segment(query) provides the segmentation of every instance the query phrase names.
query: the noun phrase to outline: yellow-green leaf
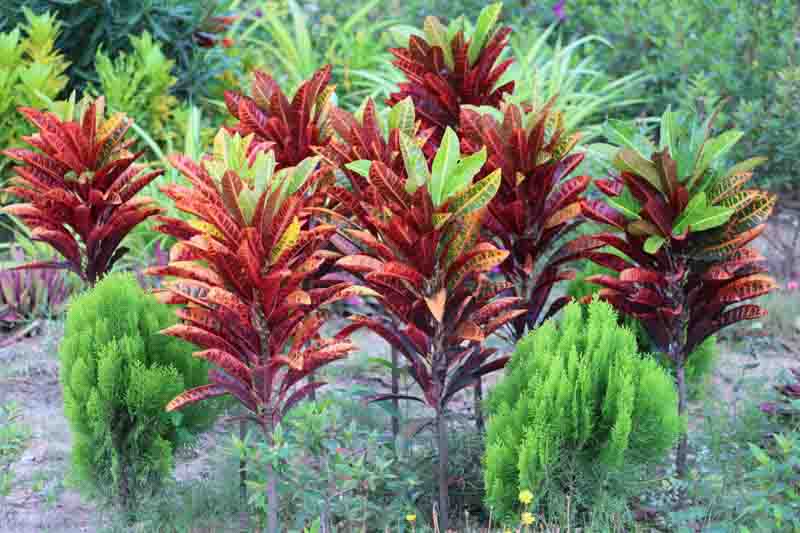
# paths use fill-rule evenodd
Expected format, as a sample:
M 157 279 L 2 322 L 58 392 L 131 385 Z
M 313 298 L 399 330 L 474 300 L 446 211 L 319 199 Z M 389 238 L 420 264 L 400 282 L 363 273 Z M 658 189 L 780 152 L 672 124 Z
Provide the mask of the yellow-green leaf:
M 449 210 L 456 217 L 462 217 L 479 209 L 485 206 L 492 200 L 499 189 L 502 178 L 502 173 L 501 169 L 497 169 L 483 179 L 477 182 L 461 193 L 453 198 Z
M 298 240 L 300 233 L 301 225 L 299 220 L 296 216 L 290 225 L 288 226 L 279 240 L 273 248 L 270 255 L 270 262 L 275 263 L 285 251 L 292 247 Z

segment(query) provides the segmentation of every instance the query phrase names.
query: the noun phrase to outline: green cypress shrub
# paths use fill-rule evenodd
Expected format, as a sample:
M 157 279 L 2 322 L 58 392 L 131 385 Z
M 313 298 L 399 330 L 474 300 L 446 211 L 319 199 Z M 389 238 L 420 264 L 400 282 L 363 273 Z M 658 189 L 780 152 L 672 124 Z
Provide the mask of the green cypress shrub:
M 173 310 L 142 290 L 130 273 L 114 273 L 104 278 L 93 288 L 71 301 L 66 318 L 65 335 L 60 348 L 64 408 L 73 436 L 72 459 L 73 477 L 92 496 L 112 496 L 125 511 L 133 510 L 142 497 L 156 489 L 171 471 L 173 450 L 195 431 L 207 426 L 213 419 L 214 411 L 202 405 L 191 406 L 180 413 L 167 413 L 164 406 L 182 390 L 206 383 L 207 367 L 204 361 L 192 357 L 193 345 L 175 338 L 158 333 L 177 322 Z
M 683 424 L 676 413 L 677 395 L 671 377 L 653 358 L 640 357 L 633 332 L 619 324 L 616 312 L 606 303 L 595 299 L 589 306 L 573 303 L 565 307 L 560 323 L 549 320 L 521 340 L 506 368 L 506 375 L 491 392 L 486 402 L 489 415 L 484 475 L 487 504 L 499 516 L 508 518 L 514 510 L 520 490 L 531 490 L 542 504 L 546 495 L 567 493 L 576 480 L 586 486 L 603 486 L 602 478 L 628 463 L 641 464 L 660 457 L 674 442 Z
M 692 394 L 696 395 L 701 385 L 713 369 L 719 353 L 717 343 L 716 336 L 710 336 L 694 349 L 687 361 L 686 368 L 686 378 L 688 383 L 692 388 Z M 602 274 L 616 276 L 616 272 L 592 262 L 587 262 L 585 267 L 577 272 L 575 278 L 567 285 L 567 294 L 576 299 L 588 298 L 598 293 L 601 287 L 585 280 L 590 276 Z M 674 374 L 674 363 L 665 355 L 655 351 L 655 347 L 644 328 L 636 318 L 625 316 L 620 318 L 622 324 L 633 332 L 636 338 L 639 352 L 652 354 L 664 367 Z

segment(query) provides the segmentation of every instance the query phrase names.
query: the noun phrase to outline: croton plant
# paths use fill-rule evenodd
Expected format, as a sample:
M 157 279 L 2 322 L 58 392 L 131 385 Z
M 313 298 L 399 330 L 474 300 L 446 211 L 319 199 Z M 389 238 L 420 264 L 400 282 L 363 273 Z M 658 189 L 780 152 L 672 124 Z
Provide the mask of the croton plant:
M 224 96 L 227 109 L 239 122 L 227 129 L 245 136 L 251 134 L 255 136 L 256 144 L 265 143 L 274 151 L 278 168 L 297 165 L 305 159 L 315 155 L 315 148 L 325 147 L 330 141 L 332 132 L 329 122 L 334 86 L 329 84 L 331 77 L 331 65 L 322 68 L 300 86 L 290 101 L 275 80 L 265 72 L 255 71 L 250 97 L 234 91 L 226 91 Z
M 342 335 L 363 327 L 375 332 L 396 348 L 409 363 L 409 373 L 421 388 L 421 396 L 401 396 L 427 405 L 434 411 L 439 445 L 439 517 L 446 522 L 448 510 L 448 447 L 445 408 L 454 395 L 484 374 L 502 368 L 507 358 L 492 359 L 495 350 L 483 347 L 484 339 L 524 310 L 510 309 L 518 298 L 497 300 L 497 296 L 510 287 L 508 283 L 491 281 L 485 274 L 505 260 L 509 253 L 481 239 L 481 226 L 487 205 L 500 186 L 501 174 L 499 170 L 473 183 L 487 158 L 485 149 L 468 156 L 461 155 L 458 136 L 448 127 L 431 165 L 427 161 L 417 139 L 402 131 L 393 134 L 399 137 L 403 167 L 394 170 L 381 160 L 361 161 L 350 166 L 362 173 L 368 187 L 343 198 L 343 202 L 355 216 L 341 231 L 358 252 L 339 259 L 337 265 L 360 277 L 363 284 L 378 293 L 381 304 L 391 313 L 393 321 L 376 316 L 352 316 L 353 324 L 343 330 Z M 373 187 L 382 200 L 379 204 L 373 203 L 370 191 Z M 395 395 L 387 394 L 374 398 L 380 400 L 393 399 Z
M 306 159 L 296 166 L 276 170 L 276 156 L 264 143 L 253 144 L 254 135 L 244 137 L 221 130 L 215 142 L 215 153 L 198 163 L 178 154 L 170 162 L 186 177 L 191 186 L 171 185 L 161 188 L 178 209 L 196 217 L 188 221 L 161 216 L 159 230 L 179 240 L 170 251 L 170 264 L 149 269 L 149 274 L 171 278 L 157 295 L 166 303 L 186 305 L 176 311 L 183 322 L 163 332 L 190 341 L 203 349 L 195 354 L 219 368 L 209 372 L 209 384 L 184 392 L 169 403 L 167 410 L 175 410 L 200 400 L 226 394 L 234 395 L 250 412 L 250 416 L 268 437 L 290 408 L 324 383 L 303 381 L 319 367 L 345 356 L 354 346 L 342 336 L 323 340 L 318 332 L 327 319 L 324 307 L 340 299 L 371 292 L 346 282 L 332 283 L 322 280 L 323 265 L 341 257 L 324 249 L 337 228 L 321 223 L 309 229 L 305 208 L 319 174 L 318 157 Z M 268 495 L 270 531 L 277 531 L 277 495 L 274 478 L 270 476 Z
M 86 98 L 76 104 L 74 97 L 62 107 L 61 115 L 29 108 L 19 110 L 39 131 L 23 139 L 35 149 L 7 149 L 4 154 L 22 164 L 14 169 L 16 175 L 5 191 L 25 201 L 5 207 L 1 211 L 17 217 L 30 229 L 33 240 L 49 243 L 65 260 L 30 263 L 16 268 L 66 268 L 75 272 L 87 283 L 93 284 L 108 271 L 129 250 L 119 244 L 137 224 L 162 211 L 148 198 L 135 195 L 164 171 L 150 171 L 135 162 L 143 154 L 128 151 L 134 139 L 124 140 L 132 121 L 119 112 L 106 119 L 103 97 L 93 100 Z
M 398 85 L 399 91 L 391 94 L 387 104 L 393 105 L 411 96 L 424 129 L 433 128 L 433 146 L 426 146 L 426 152 L 431 156 L 448 126 L 457 130 L 462 105 L 498 107 L 505 94 L 514 91 L 514 81 L 497 85 L 513 60 L 498 61 L 507 44 L 511 29 L 507 27 L 495 28 L 503 5 L 497 2 L 487 6 L 481 12 L 474 26 L 469 28 L 463 17 L 455 19 L 446 28 L 435 16 L 425 18 L 423 35 L 411 34 L 407 47 L 389 49 L 395 58 L 392 64 L 406 75 L 406 81 Z
M 574 272 L 563 267 L 567 263 L 592 256 L 605 244 L 589 236 L 562 242 L 581 222 L 581 199 L 592 179 L 586 175 L 570 176 L 584 159 L 584 153 L 571 153 L 580 136 L 566 132 L 561 114 L 553 110 L 551 103 L 541 109 L 533 110 L 510 104 L 501 105 L 502 109 L 482 114 L 478 110 L 462 107 L 461 124 L 462 147 L 468 152 L 487 151 L 487 161 L 478 176 L 500 171 L 502 178 L 499 190 L 489 204 L 483 227 L 484 234 L 501 248 L 509 252 L 508 258 L 499 265 L 504 278 L 513 284 L 513 292 L 525 312 L 506 324 L 507 341 L 515 343 L 542 321 L 551 316 L 570 300 L 566 297 L 558 298 L 543 312 L 553 286 L 560 281 L 574 278 Z M 514 299 L 505 299 L 506 305 L 512 306 Z
M 731 130 L 711 137 L 713 114 L 704 125 L 690 127 L 684 117 L 669 111 L 662 116 L 659 149 L 649 154 L 633 145 L 621 147 L 613 161 L 620 174 L 615 178 L 595 182 L 606 197 L 604 201 L 584 201 L 582 206 L 585 216 L 610 227 L 612 231 L 593 236 L 624 255 L 603 264 L 619 274 L 593 276 L 587 280 L 603 286 L 600 295 L 622 312 L 639 320 L 659 351 L 667 354 L 674 364 L 679 391 L 679 410 L 682 415 L 686 409 L 685 364 L 693 349 L 720 329 L 741 321 L 762 317 L 767 312 L 756 304 L 739 304 L 766 294 L 777 286 L 767 274 L 762 255 L 749 245 L 762 231 L 775 203 L 775 196 L 763 191 L 743 188 L 751 177 L 751 170 L 764 160 L 758 158 L 748 159 L 729 168 L 722 167 L 723 157 L 741 137 L 741 132 Z M 679 474 L 686 474 L 686 436 L 679 443 L 677 462 Z

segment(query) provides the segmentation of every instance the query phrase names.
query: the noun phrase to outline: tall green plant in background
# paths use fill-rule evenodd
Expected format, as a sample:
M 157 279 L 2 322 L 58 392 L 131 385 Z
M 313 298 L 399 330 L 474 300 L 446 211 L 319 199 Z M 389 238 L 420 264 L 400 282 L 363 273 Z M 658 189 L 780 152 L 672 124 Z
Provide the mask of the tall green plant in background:
M 0 33 L 0 147 L 5 148 L 21 145 L 21 136 L 30 134 L 32 129 L 23 116 L 16 111 L 18 106 L 42 107 L 50 99 L 55 99 L 66 85 L 68 80 L 64 73 L 69 64 L 54 44 L 61 31 L 61 24 L 53 15 L 46 13 L 37 16 L 30 10 L 26 8 L 20 11 L 24 14 L 24 21 L 6 33 Z M 10 160 L 0 157 L 0 182 L 2 182 Z
M 559 323 L 550 320 L 523 338 L 506 367 L 506 375 L 491 392 L 487 400 L 489 416 L 485 462 L 486 504 L 504 518 L 513 513 L 520 490 L 532 490 L 540 504 L 554 497 L 591 498 L 586 491 L 602 486 L 608 475 L 629 463 L 651 461 L 667 451 L 675 441 L 681 427 L 681 420 L 676 413 L 677 397 L 671 377 L 652 359 L 640 356 L 633 332 L 619 325 L 617 315 L 609 304 L 594 300 L 586 310 L 577 302 L 566 306 Z
M 192 357 L 192 344 L 157 333 L 177 321 L 171 309 L 143 291 L 131 274 L 114 274 L 104 279 L 93 288 L 72 301 L 67 315 L 64 338 L 60 348 L 61 366 L 60 379 L 63 387 L 65 412 L 73 435 L 72 464 L 74 477 L 92 496 L 113 496 L 124 511 L 132 511 L 141 500 L 159 486 L 172 470 L 172 453 L 192 432 L 209 425 L 215 412 L 206 405 L 189 406 L 179 414 L 165 412 L 165 407 L 171 399 L 186 388 L 205 384 L 207 367 L 204 361 Z
M 99 48 L 96 57 L 96 67 L 99 83 L 91 89 L 96 94 L 105 96 L 107 105 L 111 110 L 125 112 L 134 119 L 139 127 L 147 131 L 150 137 L 162 145 L 176 141 L 179 134 L 175 120 L 179 102 L 172 92 L 177 80 L 172 74 L 175 62 L 166 57 L 160 44 L 154 40 L 149 32 L 145 31 L 140 37 L 131 36 L 132 53 L 121 52 L 113 59 Z

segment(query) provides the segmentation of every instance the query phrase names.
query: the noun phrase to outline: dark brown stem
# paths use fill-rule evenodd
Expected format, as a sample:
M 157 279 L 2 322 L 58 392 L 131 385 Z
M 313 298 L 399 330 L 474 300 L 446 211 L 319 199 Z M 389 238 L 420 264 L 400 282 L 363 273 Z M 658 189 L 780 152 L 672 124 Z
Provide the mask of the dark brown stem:
M 484 431 L 485 426 L 482 408 L 482 378 L 478 377 L 474 384 L 474 409 L 476 420 L 476 428 L 479 434 L 482 435 Z

